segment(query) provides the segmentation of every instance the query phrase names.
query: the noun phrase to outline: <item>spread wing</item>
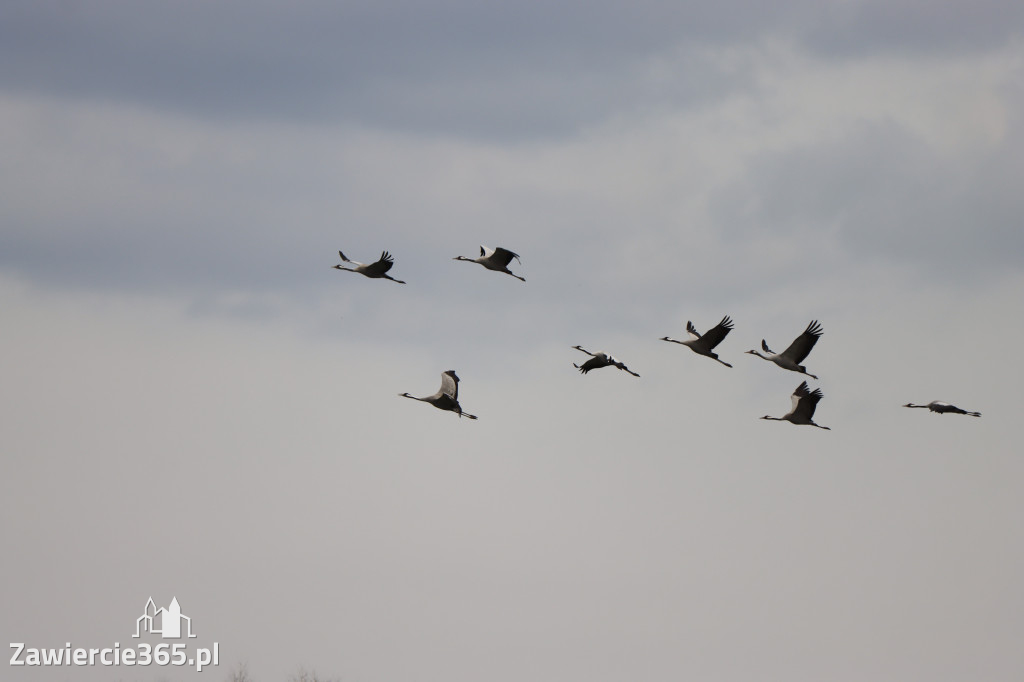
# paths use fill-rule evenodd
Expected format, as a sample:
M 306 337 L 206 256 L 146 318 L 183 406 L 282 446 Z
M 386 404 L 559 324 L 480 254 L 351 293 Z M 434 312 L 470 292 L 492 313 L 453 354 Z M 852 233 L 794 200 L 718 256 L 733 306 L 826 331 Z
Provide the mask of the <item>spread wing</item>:
M 459 379 L 454 370 L 448 370 L 442 374 L 441 392 L 446 395 L 457 401 L 458 397 L 458 387 Z
M 820 388 L 810 392 L 809 387 L 805 380 L 797 388 L 792 395 L 792 413 L 803 417 L 809 420 L 812 418 L 817 404 L 823 397 Z
M 371 276 L 379 276 L 389 271 L 393 265 L 393 257 L 387 251 L 383 251 L 379 260 L 365 267 L 365 272 Z
M 804 360 L 811 351 L 824 331 L 818 322 L 814 320 L 808 326 L 804 332 L 792 342 L 788 348 L 781 355 L 798 364 Z
M 351 263 L 357 266 L 364 265 L 356 261 L 350 260 L 352 259 L 347 258 L 343 252 L 339 250 L 338 252 L 340 257 L 343 262 Z
M 604 367 L 610 364 L 610 357 L 602 352 L 591 354 L 594 355 L 581 365 L 574 365 L 584 374 L 592 370 Z
M 733 323 L 729 316 L 725 316 L 717 325 L 705 333 L 702 340 L 707 349 L 710 350 L 717 346 L 727 335 L 733 328 Z M 688 324 L 688 330 L 692 326 Z
M 497 247 L 494 252 L 492 258 L 493 261 L 506 267 L 511 261 L 514 258 L 521 263 L 518 254 L 502 247 Z
M 686 330 L 691 337 L 696 340 L 701 338 L 701 334 L 697 331 L 692 322 L 688 320 L 686 326 Z

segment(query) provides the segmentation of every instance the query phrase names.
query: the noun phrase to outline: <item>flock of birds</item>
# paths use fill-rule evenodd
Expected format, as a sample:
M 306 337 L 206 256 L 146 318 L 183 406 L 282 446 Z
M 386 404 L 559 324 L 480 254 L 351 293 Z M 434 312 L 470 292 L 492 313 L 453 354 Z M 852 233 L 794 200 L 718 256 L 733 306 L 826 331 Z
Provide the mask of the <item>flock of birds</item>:
M 812 320 L 804 331 L 781 353 L 774 353 L 763 338 L 760 346 L 764 354 L 755 349 L 745 352 L 773 363 L 786 370 L 802 374 L 817 380 L 802 364 L 823 334 L 823 328 L 817 320 Z M 720 359 L 714 350 L 734 327 L 734 322 L 726 315 L 717 325 L 703 334 L 699 333 L 691 321 L 687 321 L 686 330 L 691 338 L 680 341 L 666 336 L 659 340 L 685 345 L 696 353 L 712 359 L 732 369 L 732 365 Z M 826 430 L 831 428 L 814 423 L 813 418 L 817 405 L 824 396 L 819 388 L 812 391 L 805 380 L 793 391 L 791 411 L 781 417 L 765 416 L 760 419 L 786 421 L 796 425 L 807 425 Z M 417 397 L 405 392 L 399 396 L 428 403 L 439 409 L 453 412 L 462 417 L 477 419 L 475 415 L 464 412 L 458 401 L 458 385 L 460 380 L 453 369 L 443 372 L 440 390 L 430 396 Z M 525 282 L 525 278 L 511 272 L 508 267 L 513 259 L 521 263 L 518 254 L 501 247 L 493 249 L 480 245 L 480 255 L 476 258 L 458 256 L 452 259 L 477 263 L 490 270 L 502 272 Z M 375 279 L 387 279 L 400 284 L 406 283 L 387 274 L 395 264 L 392 255 L 385 250 L 377 261 L 367 264 L 350 260 L 339 250 L 341 260 L 356 267 L 333 265 L 335 269 L 353 272 Z M 578 345 L 571 347 L 592 357 L 579 365 L 572 363 L 582 374 L 604 367 L 615 367 L 637 377 L 641 376 L 612 355 L 602 352 L 593 353 Z M 933 401 L 923 405 L 907 403 L 904 408 L 924 408 L 939 414 L 950 413 L 981 417 L 979 412 L 965 410 L 943 401 Z

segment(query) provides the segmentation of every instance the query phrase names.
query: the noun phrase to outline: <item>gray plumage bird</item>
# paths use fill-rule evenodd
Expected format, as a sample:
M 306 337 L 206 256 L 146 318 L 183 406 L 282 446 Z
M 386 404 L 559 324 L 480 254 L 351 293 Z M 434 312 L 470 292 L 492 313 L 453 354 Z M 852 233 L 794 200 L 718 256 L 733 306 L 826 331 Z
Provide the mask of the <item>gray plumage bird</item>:
M 623 363 L 612 356 L 602 352 L 592 353 L 577 345 L 572 347 L 593 357 L 581 365 L 573 364 L 581 373 L 585 374 L 592 370 L 609 366 L 613 366 L 634 376 L 639 377 L 640 375 L 632 371 Z
M 950 413 L 967 415 L 975 417 L 980 417 L 982 413 L 978 412 L 967 411 L 948 403 L 940 401 L 933 401 L 924 405 L 909 403 L 902 406 L 910 408 L 926 408 L 930 411 L 938 414 Z
M 502 247 L 498 247 L 494 249 L 480 245 L 480 256 L 476 258 L 471 258 L 463 256 L 458 256 L 452 259 L 477 263 L 490 270 L 502 272 L 525 282 L 526 279 L 513 273 L 507 268 L 513 258 L 521 264 L 518 254 Z
M 432 404 L 436 408 L 457 413 L 461 417 L 477 420 L 476 416 L 463 411 L 458 401 L 458 385 L 460 381 L 454 370 L 449 370 L 442 373 L 442 379 L 441 388 L 433 395 L 421 398 L 405 393 L 399 394 L 400 396 Z
M 813 320 L 801 335 L 796 338 L 785 351 L 776 355 L 768 346 L 766 341 L 762 338 L 762 349 L 769 355 L 763 355 L 755 349 L 746 352 L 772 362 L 784 369 L 804 374 L 818 380 L 817 376 L 809 373 L 801 363 L 809 354 L 823 333 L 823 329 L 817 321 Z
M 336 265 L 332 267 L 336 269 L 358 273 L 370 278 L 384 278 L 402 284 L 406 282 L 394 278 L 386 273 L 393 267 L 393 257 L 387 251 L 383 251 L 379 260 L 373 263 L 365 264 L 348 259 L 343 252 L 339 250 L 339 255 L 342 261 L 357 266 L 353 268 Z
M 792 410 L 782 417 L 765 416 L 760 419 L 786 421 L 796 425 L 811 425 L 826 430 L 831 428 L 814 423 L 812 419 L 818 402 L 824 397 L 820 389 L 810 390 L 805 380 L 797 388 L 792 395 Z
M 661 338 L 661 340 L 680 344 L 688 347 L 696 353 L 713 359 L 730 368 L 732 365 L 720 359 L 713 349 L 718 346 L 733 328 L 733 321 L 726 315 L 717 325 L 702 335 L 698 332 L 691 321 L 687 321 L 686 328 L 691 338 L 687 340 L 676 340 L 667 336 Z

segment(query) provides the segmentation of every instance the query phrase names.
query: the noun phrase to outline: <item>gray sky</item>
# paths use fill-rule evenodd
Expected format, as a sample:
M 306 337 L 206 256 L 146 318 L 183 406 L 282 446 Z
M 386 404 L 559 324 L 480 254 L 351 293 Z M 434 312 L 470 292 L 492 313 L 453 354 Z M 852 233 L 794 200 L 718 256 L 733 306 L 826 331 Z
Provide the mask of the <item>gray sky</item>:
M 6 669 L 4 680 L 221 680 L 241 661 L 257 682 L 285 680 L 301 667 L 352 682 L 874 681 L 1015 682 L 1024 677 L 1024 504 L 1019 430 L 1024 288 L 1024 7 L 1004 2 L 661 3 L 305 2 L 13 2 L 0 5 L 0 424 L 0 539 L 5 547 L 0 633 L 32 647 L 127 645 L 148 596 L 164 606 L 176 595 L 204 647 L 218 641 L 222 664 L 201 674 L 172 668 Z M 757 419 L 785 413 L 801 377 L 744 354 L 762 340 L 782 350 L 814 318 L 826 331 L 806 363 L 825 395 L 814 417 L 832 432 Z M 657 338 L 711 327 L 726 313 L 737 326 L 718 349 L 732 370 Z M 435 392 L 443 370 L 457 369 L 469 421 L 395 396 Z M 365 262 L 389 249 L 406 287 L 333 270 L 338 250 Z M 479 243 L 518 251 L 525 283 L 451 258 L 476 255 Z M 580 377 L 572 344 L 614 353 L 642 378 L 607 369 Z M 980 420 L 899 407 L 939 399 L 985 414 Z

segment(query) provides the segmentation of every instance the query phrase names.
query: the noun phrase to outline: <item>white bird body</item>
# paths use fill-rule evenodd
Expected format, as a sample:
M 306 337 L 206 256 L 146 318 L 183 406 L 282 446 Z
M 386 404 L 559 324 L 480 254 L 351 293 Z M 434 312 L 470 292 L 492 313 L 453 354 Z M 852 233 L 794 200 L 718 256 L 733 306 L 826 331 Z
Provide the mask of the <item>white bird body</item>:
M 520 262 L 518 254 L 502 247 L 498 247 L 494 249 L 480 245 L 480 256 L 476 258 L 471 258 L 463 256 L 458 256 L 452 259 L 478 263 L 490 270 L 502 272 L 525 282 L 525 278 L 514 274 L 507 268 L 513 258 Z
M 342 261 L 355 265 L 357 267 L 351 268 L 336 264 L 333 268 L 341 270 L 359 273 L 369 278 L 384 278 L 402 284 L 406 282 L 394 278 L 387 274 L 393 265 L 393 257 L 387 251 L 383 251 L 379 260 L 373 263 L 366 264 L 348 259 L 339 249 L 339 255 Z
M 461 417 L 465 416 L 470 419 L 478 419 L 475 415 L 463 412 L 458 400 L 458 384 L 460 380 L 453 369 L 442 373 L 442 381 L 441 388 L 433 395 L 421 398 L 413 396 L 408 393 L 401 393 L 400 396 L 432 404 L 436 408 L 457 413 Z
M 572 347 L 585 353 L 593 357 L 580 365 L 573 364 L 581 373 L 585 374 L 594 369 L 610 366 L 616 367 L 627 372 L 634 376 L 639 377 L 640 375 L 632 371 L 623 363 L 614 357 L 603 352 L 592 353 L 577 345 Z
M 698 332 L 691 321 L 687 321 L 686 329 L 691 338 L 687 340 L 678 340 L 665 336 L 660 340 L 672 342 L 686 346 L 696 353 L 713 359 L 730 368 L 733 366 L 721 360 L 713 350 L 733 328 L 733 321 L 726 315 L 717 325 L 702 335 Z
M 805 380 L 797 388 L 792 395 L 792 410 L 782 417 L 765 416 L 760 419 L 786 421 L 796 425 L 810 425 L 830 431 L 830 427 L 820 426 L 812 421 L 817 403 L 824 397 L 820 389 L 810 390 Z
M 803 333 L 794 340 L 786 350 L 776 355 L 768 346 L 766 341 L 762 338 L 762 349 L 769 355 L 763 355 L 756 350 L 751 350 L 746 352 L 774 363 L 781 368 L 807 375 L 817 380 L 817 376 L 809 373 L 801 363 L 808 355 L 824 331 L 816 320 L 812 320 Z
M 962 414 L 977 417 L 981 416 L 980 412 L 967 411 L 949 403 L 941 401 L 933 401 L 925 405 L 921 405 L 910 403 L 904 405 L 904 407 L 913 408 L 926 408 L 932 412 L 941 414 L 948 413 Z

